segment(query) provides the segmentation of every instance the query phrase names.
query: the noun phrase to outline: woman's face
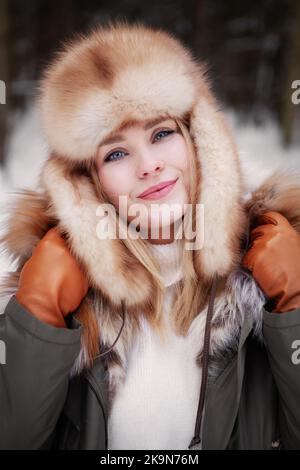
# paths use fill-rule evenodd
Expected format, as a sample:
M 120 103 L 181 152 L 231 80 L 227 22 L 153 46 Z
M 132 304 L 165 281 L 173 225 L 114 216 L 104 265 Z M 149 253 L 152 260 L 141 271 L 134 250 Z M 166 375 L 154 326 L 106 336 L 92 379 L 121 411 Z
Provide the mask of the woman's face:
M 143 232 L 157 230 L 167 226 L 171 226 L 183 216 L 185 209 L 184 205 L 188 203 L 188 192 L 189 186 L 188 169 L 189 165 L 188 152 L 185 140 L 174 119 L 162 118 L 157 120 L 135 122 L 122 128 L 118 134 L 106 139 L 99 147 L 96 159 L 96 163 L 98 174 L 102 187 L 120 214 L 120 196 L 126 197 L 126 216 L 128 223 L 138 217 L 138 225 Z M 150 188 L 161 183 L 164 188 L 154 191 Z

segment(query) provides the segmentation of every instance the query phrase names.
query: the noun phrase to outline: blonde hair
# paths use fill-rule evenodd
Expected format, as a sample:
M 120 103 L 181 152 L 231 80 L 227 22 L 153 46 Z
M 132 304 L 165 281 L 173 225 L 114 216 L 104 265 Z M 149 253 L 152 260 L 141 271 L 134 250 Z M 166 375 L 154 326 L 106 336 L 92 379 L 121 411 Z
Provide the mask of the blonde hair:
M 200 288 L 199 280 L 194 268 L 193 257 L 193 250 L 183 249 L 183 278 L 175 284 L 176 293 L 172 307 L 171 319 L 175 332 L 179 335 L 185 336 L 188 332 L 189 326 L 199 311 L 203 302 L 206 287 L 203 282 Z M 149 247 L 149 242 L 143 238 L 133 239 L 129 236 L 121 240 L 127 248 L 145 268 L 150 274 L 152 278 L 155 293 L 152 304 L 152 310 L 145 313 L 152 327 L 163 337 L 162 310 L 163 306 L 164 286 L 161 278 L 157 261 L 153 257 Z M 199 184 L 200 172 L 199 163 L 197 159 L 194 144 L 189 132 L 187 120 L 175 119 L 176 123 L 184 138 L 188 149 L 189 167 L 189 180 L 190 184 L 188 189 L 189 203 L 192 204 L 192 220 L 191 222 L 193 230 L 195 225 L 195 209 L 197 201 L 197 189 Z M 94 183 L 97 195 L 101 202 L 105 203 L 110 202 L 101 185 L 96 167 L 95 158 L 89 162 L 89 172 Z M 123 224 L 117 213 L 117 223 Z M 186 242 L 184 236 L 180 243 Z

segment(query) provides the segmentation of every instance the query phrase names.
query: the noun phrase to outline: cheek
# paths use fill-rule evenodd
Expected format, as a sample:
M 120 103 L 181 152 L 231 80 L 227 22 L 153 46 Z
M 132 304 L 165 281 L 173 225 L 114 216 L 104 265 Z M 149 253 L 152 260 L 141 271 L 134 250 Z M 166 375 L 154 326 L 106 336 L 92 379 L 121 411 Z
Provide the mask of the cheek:
M 130 181 L 130 174 L 125 165 L 111 165 L 107 164 L 98 169 L 98 174 L 100 182 L 104 190 L 111 201 L 115 204 L 117 204 L 120 196 L 128 196 L 131 190 Z
M 169 148 L 167 154 L 166 152 L 167 157 L 166 159 L 168 164 L 175 167 L 183 173 L 187 172 L 189 164 L 187 147 L 184 138 L 178 134 L 173 140 Z
M 184 137 L 181 135 L 177 135 L 169 149 L 167 153 L 167 163 L 175 168 L 181 174 L 186 191 L 188 191 L 190 182 L 189 165 L 190 165 L 189 160 L 188 149 Z

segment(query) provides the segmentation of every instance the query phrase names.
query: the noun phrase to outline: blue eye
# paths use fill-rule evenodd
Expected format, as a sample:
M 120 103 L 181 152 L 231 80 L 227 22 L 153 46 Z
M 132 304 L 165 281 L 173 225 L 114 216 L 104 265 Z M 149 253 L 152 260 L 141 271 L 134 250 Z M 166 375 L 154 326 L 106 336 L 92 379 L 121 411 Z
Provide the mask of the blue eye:
M 116 151 L 115 151 L 109 154 L 104 160 L 105 162 L 109 162 L 118 160 L 123 157 L 110 158 L 117 154 L 123 154 L 121 153 L 125 154 L 125 152 L 118 150 Z
M 104 162 L 109 162 L 121 160 L 122 156 L 116 156 L 115 158 L 113 157 L 117 154 L 124 154 L 125 156 L 125 152 L 120 150 L 118 150 L 108 154 L 108 155 L 104 160 Z M 175 132 L 174 130 L 162 130 L 155 134 L 155 139 L 153 140 L 156 140 L 156 137 L 160 135 L 160 134 L 164 134 L 164 138 L 165 137 Z M 161 140 L 162 139 L 157 139 L 159 140 Z
M 160 131 L 155 135 L 155 139 L 158 135 L 166 133 L 168 135 L 174 133 L 174 131 L 172 130 L 162 130 L 164 131 Z M 159 140 L 161 140 L 160 138 Z

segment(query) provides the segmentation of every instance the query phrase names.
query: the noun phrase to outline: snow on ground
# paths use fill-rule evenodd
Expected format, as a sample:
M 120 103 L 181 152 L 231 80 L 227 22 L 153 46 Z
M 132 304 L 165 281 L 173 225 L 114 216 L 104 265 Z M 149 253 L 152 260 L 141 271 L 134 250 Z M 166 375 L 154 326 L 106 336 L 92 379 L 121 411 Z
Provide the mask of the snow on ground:
M 16 187 L 22 187 L 31 188 L 35 185 L 42 162 L 45 160 L 47 153 L 47 146 L 42 136 L 42 132 L 39 123 L 39 117 L 35 107 L 30 107 L 24 114 L 17 117 L 14 126 L 15 130 L 10 138 L 7 149 L 7 163 L 6 170 L 11 186 Z
M 47 148 L 40 129 L 38 116 L 36 108 L 32 107 L 23 113 L 17 114 L 14 118 L 13 125 L 14 131 L 13 131 L 6 148 L 7 156 L 6 160 L 7 162 L 5 169 L 0 169 L 0 220 L 3 219 L 3 212 L 5 212 L 7 201 L 13 196 L 9 193 L 15 189 L 26 188 L 34 188 L 37 181 L 40 168 L 47 155 Z M 13 269 L 6 256 L 0 254 L 0 278 L 9 269 Z M 0 222 L 0 236 L 3 230 Z
M 300 142 L 288 148 L 284 148 L 281 142 L 281 135 L 277 126 L 269 120 L 264 126 L 257 127 L 250 123 L 243 125 L 239 124 L 237 115 L 233 113 L 227 113 L 227 118 L 231 128 L 239 150 L 243 172 L 245 176 L 247 185 L 247 190 L 252 191 L 264 181 L 274 170 L 287 169 L 293 170 L 297 168 L 300 172 Z
M 257 127 L 252 124 L 241 125 L 238 116 L 231 112 L 226 112 L 227 118 L 237 143 L 240 154 L 243 170 L 247 177 L 247 190 L 251 191 L 260 184 L 273 170 L 283 167 L 294 168 L 300 168 L 300 144 L 295 145 L 288 150 L 282 147 L 280 139 L 280 133 L 276 125 L 269 121 L 265 126 Z M 47 154 L 47 147 L 43 138 L 36 109 L 31 106 L 27 111 L 16 116 L 14 124 L 14 131 L 11 136 L 7 148 L 7 164 L 5 170 L 0 170 L 0 209 L 5 207 L 5 202 L 9 197 L 9 190 L 16 188 L 33 188 L 37 180 L 40 168 Z M 9 264 L 6 258 L 0 256 L 0 276 L 8 270 Z

